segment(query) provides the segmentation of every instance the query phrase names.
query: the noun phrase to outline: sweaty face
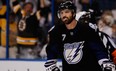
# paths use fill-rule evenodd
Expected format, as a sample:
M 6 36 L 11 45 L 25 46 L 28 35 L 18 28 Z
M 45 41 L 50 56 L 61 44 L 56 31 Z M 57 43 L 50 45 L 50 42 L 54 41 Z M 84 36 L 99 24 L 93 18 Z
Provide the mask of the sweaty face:
M 73 13 L 72 15 L 72 10 L 66 9 L 62 10 L 61 10 L 59 14 L 60 17 L 63 23 L 64 22 L 66 24 L 70 24 L 74 18 L 73 14 L 74 15 Z

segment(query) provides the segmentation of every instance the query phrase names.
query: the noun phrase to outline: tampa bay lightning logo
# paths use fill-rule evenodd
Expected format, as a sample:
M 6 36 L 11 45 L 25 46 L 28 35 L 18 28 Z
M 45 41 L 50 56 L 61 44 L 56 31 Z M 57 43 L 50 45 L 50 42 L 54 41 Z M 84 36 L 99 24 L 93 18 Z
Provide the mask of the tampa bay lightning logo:
M 67 43 L 64 44 L 64 50 L 63 54 L 65 59 L 67 62 L 67 63 L 71 64 L 75 64 L 79 62 L 80 62 L 81 58 L 82 60 L 83 53 L 82 49 L 83 47 L 84 41 L 81 41 L 81 42 Z

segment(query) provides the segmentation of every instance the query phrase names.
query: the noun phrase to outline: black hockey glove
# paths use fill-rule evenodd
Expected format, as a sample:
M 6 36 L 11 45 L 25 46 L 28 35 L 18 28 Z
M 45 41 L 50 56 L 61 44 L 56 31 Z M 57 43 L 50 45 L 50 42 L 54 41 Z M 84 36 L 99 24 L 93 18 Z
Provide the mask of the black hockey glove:
M 90 12 L 86 12 L 86 13 L 82 15 L 79 19 L 79 22 L 82 23 L 87 23 L 88 24 L 91 20 L 91 16 Z
M 96 16 L 94 12 L 90 11 L 88 11 L 80 17 L 79 20 L 81 23 L 91 23 L 96 24 L 96 22 L 98 18 L 98 16 Z
M 114 68 L 116 68 L 114 63 L 110 61 L 104 61 L 102 64 L 102 70 L 105 71 L 116 71 L 116 69 Z
M 56 61 L 54 60 L 48 60 L 45 64 L 44 66 L 46 67 L 46 71 L 60 71 L 60 70 L 56 65 Z

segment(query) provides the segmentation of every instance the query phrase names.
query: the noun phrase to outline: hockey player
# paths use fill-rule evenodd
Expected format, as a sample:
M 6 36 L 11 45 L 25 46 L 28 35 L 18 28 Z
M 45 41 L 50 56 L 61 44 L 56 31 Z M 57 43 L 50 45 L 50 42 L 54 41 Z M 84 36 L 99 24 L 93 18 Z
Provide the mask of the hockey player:
M 115 70 L 113 69 L 115 65 L 111 62 L 110 62 L 108 58 L 108 54 L 104 48 L 104 44 L 102 43 L 100 37 L 99 39 L 99 35 L 95 32 L 95 26 L 91 23 L 86 23 L 86 24 L 79 21 L 76 21 L 75 17 L 76 15 L 76 8 L 72 2 L 71 1 L 67 1 L 65 2 L 64 2 L 59 5 L 58 14 L 59 19 L 62 21 L 62 24 L 54 26 L 54 27 L 50 29 L 49 34 L 49 42 L 46 49 L 48 61 L 45 64 L 46 70 L 49 71 L 60 71 L 56 63 L 57 63 L 57 59 L 60 58 L 62 59 L 63 69 L 63 71 L 97 71 L 102 71 L 102 69 L 103 67 L 103 70 L 108 69 Z

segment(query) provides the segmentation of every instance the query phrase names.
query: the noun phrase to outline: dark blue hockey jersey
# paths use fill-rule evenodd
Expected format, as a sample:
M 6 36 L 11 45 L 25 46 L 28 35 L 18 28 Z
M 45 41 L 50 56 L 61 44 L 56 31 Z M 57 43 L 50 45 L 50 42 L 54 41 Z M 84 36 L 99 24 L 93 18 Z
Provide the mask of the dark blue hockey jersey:
M 49 40 L 50 38 L 48 45 L 46 49 L 47 53 L 47 56 L 48 60 L 61 58 L 62 59 L 63 67 L 63 71 L 86 71 L 84 70 L 89 71 L 102 71 L 100 65 L 98 63 L 99 60 L 102 59 L 108 58 L 108 54 L 104 48 L 104 46 L 102 42 L 99 37 L 98 33 L 96 33 L 94 27 L 91 23 L 87 24 L 82 24 L 84 23 L 77 22 L 77 24 L 75 28 L 70 30 L 67 29 L 64 24 L 58 25 L 53 27 L 49 32 Z

